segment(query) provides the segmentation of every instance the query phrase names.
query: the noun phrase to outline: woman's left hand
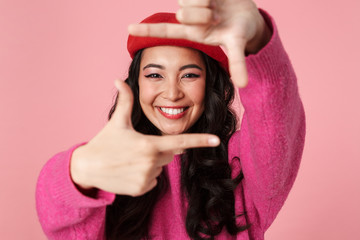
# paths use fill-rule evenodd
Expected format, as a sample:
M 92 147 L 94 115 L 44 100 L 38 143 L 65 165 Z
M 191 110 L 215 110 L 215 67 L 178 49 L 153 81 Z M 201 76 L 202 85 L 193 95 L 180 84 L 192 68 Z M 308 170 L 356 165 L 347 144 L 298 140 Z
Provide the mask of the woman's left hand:
M 267 26 L 256 5 L 252 0 L 179 0 L 180 8 L 176 14 L 178 21 L 182 24 L 134 24 L 129 26 L 129 33 L 133 35 L 166 38 L 180 38 L 211 45 L 220 45 L 225 48 L 228 56 L 230 72 L 234 83 L 239 87 L 245 87 L 248 81 L 245 60 L 245 54 L 257 53 L 271 39 L 271 31 Z

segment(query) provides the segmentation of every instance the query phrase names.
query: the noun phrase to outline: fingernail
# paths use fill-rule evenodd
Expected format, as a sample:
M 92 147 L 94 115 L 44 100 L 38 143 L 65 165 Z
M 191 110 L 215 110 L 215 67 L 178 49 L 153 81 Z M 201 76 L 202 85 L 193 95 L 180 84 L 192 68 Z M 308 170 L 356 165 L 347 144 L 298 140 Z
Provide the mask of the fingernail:
M 212 146 L 216 146 L 219 145 L 220 141 L 219 138 L 215 137 L 211 137 L 208 139 L 208 143 Z

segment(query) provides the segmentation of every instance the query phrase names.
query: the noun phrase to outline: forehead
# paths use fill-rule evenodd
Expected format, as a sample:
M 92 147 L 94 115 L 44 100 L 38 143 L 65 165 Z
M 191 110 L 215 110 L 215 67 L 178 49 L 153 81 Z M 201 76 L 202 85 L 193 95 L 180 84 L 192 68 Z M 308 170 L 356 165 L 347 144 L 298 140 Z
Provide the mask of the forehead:
M 141 60 L 141 65 L 150 63 L 154 63 L 168 65 L 168 64 L 179 65 L 187 64 L 191 63 L 195 63 L 199 65 L 204 66 L 204 62 L 201 53 L 197 50 L 191 48 L 172 46 L 155 46 L 157 47 L 152 47 L 144 49 Z

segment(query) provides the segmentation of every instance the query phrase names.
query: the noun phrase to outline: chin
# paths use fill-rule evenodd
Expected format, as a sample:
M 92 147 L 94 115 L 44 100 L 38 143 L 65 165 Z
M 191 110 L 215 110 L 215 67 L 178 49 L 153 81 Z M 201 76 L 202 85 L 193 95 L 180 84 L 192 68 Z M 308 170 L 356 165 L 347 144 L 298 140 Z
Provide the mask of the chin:
M 185 132 L 185 130 L 179 129 L 180 130 L 168 129 L 160 129 L 160 131 L 161 131 L 163 135 L 176 135 L 181 134 Z

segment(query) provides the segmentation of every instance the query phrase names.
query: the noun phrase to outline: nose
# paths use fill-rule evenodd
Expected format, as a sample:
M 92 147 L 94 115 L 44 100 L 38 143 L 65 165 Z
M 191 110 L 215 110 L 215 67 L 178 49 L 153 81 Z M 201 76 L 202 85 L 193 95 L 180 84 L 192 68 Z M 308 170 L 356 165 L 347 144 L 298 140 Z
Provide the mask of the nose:
M 175 78 L 174 80 L 171 80 L 167 81 L 167 84 L 165 84 L 165 88 L 163 92 L 163 97 L 171 101 L 175 101 L 179 100 L 185 96 L 184 92 L 181 87 L 179 81 L 178 82 Z

